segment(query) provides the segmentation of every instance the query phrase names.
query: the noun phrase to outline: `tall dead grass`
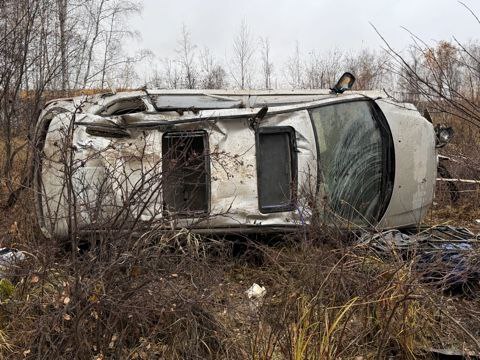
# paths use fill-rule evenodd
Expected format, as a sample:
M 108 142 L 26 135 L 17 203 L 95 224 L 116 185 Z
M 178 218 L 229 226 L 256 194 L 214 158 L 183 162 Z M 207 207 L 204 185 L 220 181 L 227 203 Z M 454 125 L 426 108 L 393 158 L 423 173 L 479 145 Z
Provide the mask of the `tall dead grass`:
M 28 253 L 27 262 L 11 276 L 15 289 L 0 305 L 1 319 L 0 354 L 2 358 L 35 359 L 274 359 L 429 358 L 427 349 L 448 347 L 479 352 L 480 318 L 478 297 L 452 296 L 445 294 L 439 286 L 425 281 L 418 258 L 397 256 L 381 257 L 347 237 L 317 230 L 314 237 L 305 238 L 305 234 L 291 235 L 272 244 L 252 238 L 208 239 L 187 232 L 155 234 L 139 239 L 110 232 L 88 240 L 92 247 L 87 251 L 69 251 L 53 241 L 40 238 L 33 230 L 25 210 L 9 240 Z M 266 287 L 267 293 L 262 302 L 252 303 L 244 293 L 254 282 Z M 28 206 L 28 199 L 23 199 L 21 205 Z

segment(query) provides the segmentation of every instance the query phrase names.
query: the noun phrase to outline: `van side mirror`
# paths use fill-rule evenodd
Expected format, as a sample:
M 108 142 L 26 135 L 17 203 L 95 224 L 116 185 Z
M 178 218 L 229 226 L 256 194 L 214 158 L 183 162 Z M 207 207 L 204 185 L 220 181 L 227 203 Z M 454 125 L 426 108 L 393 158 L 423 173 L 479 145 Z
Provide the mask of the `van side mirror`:
M 453 128 L 449 126 L 443 125 L 436 125 L 434 129 L 435 130 L 436 138 L 436 148 L 441 148 L 443 147 L 450 142 L 453 137 L 454 133 Z
M 345 91 L 347 90 L 351 90 L 355 81 L 356 80 L 354 75 L 349 72 L 345 72 L 340 78 L 333 88 L 329 89 L 334 93 L 337 94 L 341 94 Z

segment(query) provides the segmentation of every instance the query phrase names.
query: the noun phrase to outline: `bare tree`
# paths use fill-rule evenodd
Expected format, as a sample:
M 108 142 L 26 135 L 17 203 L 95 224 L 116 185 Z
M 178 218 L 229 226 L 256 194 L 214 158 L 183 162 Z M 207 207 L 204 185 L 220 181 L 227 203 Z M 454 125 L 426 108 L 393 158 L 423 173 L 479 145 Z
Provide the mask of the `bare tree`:
M 133 58 L 143 58 L 137 54 L 128 60 L 122 49 L 122 42 L 127 38 L 131 38 L 136 34 L 125 25 L 127 17 L 140 13 L 141 5 L 135 0 L 83 0 L 77 3 L 73 0 L 56 0 L 60 1 L 67 1 L 68 12 L 67 23 L 69 36 L 67 46 L 69 57 L 69 65 L 73 71 L 74 77 L 71 82 L 74 88 L 93 86 L 104 87 L 108 76 L 115 73 Z
M 476 127 L 480 127 L 480 113 L 478 105 L 478 100 L 475 96 L 475 92 L 463 91 L 461 83 L 464 83 L 463 79 L 473 79 L 479 77 L 479 67 L 471 66 L 471 62 L 467 64 L 466 59 L 470 59 L 475 64 L 480 63 L 480 58 L 469 51 L 468 46 L 460 43 L 455 44 L 440 42 L 433 48 L 411 33 L 415 41 L 411 53 L 420 58 L 420 63 L 417 59 L 412 60 L 394 49 L 377 30 L 377 32 L 386 45 L 391 61 L 390 70 L 400 79 L 403 84 L 407 84 L 408 91 L 416 91 L 415 96 L 436 112 L 452 116 Z
M 69 87 L 68 74 L 68 70 L 67 37 L 66 20 L 67 22 L 67 9 L 68 7 L 67 0 L 57 0 L 58 15 L 59 27 L 60 36 L 59 36 L 61 63 L 61 87 L 62 91 L 66 91 Z
M 86 58 L 86 67 L 83 79 L 83 87 L 86 87 L 88 82 L 90 78 L 90 73 L 94 55 L 94 50 L 101 33 L 101 27 L 102 17 L 104 13 L 104 7 L 107 1 L 108 0 L 100 0 L 97 4 L 94 0 L 92 3 L 92 7 L 87 8 L 88 14 L 92 19 L 93 25 L 93 31 L 92 36 L 89 42 Z
M 271 89 L 273 84 L 271 84 L 273 69 L 274 69 L 270 54 L 270 42 L 269 38 L 260 38 L 261 61 L 262 66 L 263 78 L 263 82 L 265 89 Z
M 461 49 L 459 56 L 460 56 L 461 60 L 460 60 L 464 65 L 465 69 L 462 83 L 463 91 L 470 94 L 473 99 L 477 99 L 477 103 L 479 102 L 480 98 L 480 42 L 476 41 L 468 44 L 462 45 L 457 44 Z
M 252 82 L 252 63 L 254 51 L 253 43 L 250 32 L 247 25 L 246 20 L 242 20 L 240 28 L 233 42 L 233 59 L 232 57 L 233 68 L 231 72 L 232 77 L 239 88 L 244 89 L 251 86 Z
M 145 87 L 160 88 L 162 88 L 166 86 L 163 72 L 158 67 L 156 63 L 152 61 L 151 61 L 147 63 L 148 71 L 145 71 L 145 73 L 142 81 Z
M 344 66 L 344 71 L 348 70 L 354 74 L 356 78 L 355 87 L 358 89 L 366 90 L 373 89 L 380 89 L 386 87 L 388 81 L 391 77 L 389 73 L 389 57 L 385 52 L 380 53 L 367 49 L 362 49 L 360 52 L 351 54 L 345 57 Z
M 420 99 L 420 84 L 418 80 L 414 74 L 422 72 L 422 55 L 420 51 L 414 47 L 411 46 L 408 51 L 409 67 L 398 69 L 394 65 L 389 63 L 390 72 L 395 74 L 397 70 L 401 73 L 396 75 L 397 79 L 398 79 L 397 90 L 401 89 L 401 97 L 406 101 L 414 103 L 419 103 Z
M 103 84 L 107 73 L 118 75 L 125 78 L 119 84 L 131 84 L 136 79 L 133 64 L 144 58 L 144 52 L 127 58 L 122 52 L 120 41 L 127 31 L 121 23 L 122 17 L 139 9 L 135 1 L 121 0 L 5 0 L 0 7 L 0 133 L 2 152 L 1 183 L 0 190 L 5 190 L 10 194 L 9 199 L 13 199 L 18 190 L 27 187 L 30 180 L 28 166 L 30 152 L 23 151 L 30 145 L 37 119 L 46 99 L 61 96 L 72 86 Z M 114 62 L 111 56 L 114 52 L 117 57 Z M 20 158 L 24 159 L 21 164 L 16 160 Z M 20 153 L 26 153 L 26 156 L 18 157 Z
M 161 62 L 163 63 L 165 82 L 166 87 L 172 89 L 176 89 L 180 87 L 181 85 L 181 75 L 180 70 L 177 65 L 177 62 L 167 58 L 166 58 Z
M 296 40 L 294 52 L 289 58 L 286 65 L 286 80 L 288 84 L 291 88 L 297 89 L 302 87 L 302 81 L 303 83 L 302 77 L 303 67 L 301 59 L 300 48 L 299 42 Z
M 207 89 L 220 89 L 225 87 L 227 83 L 226 80 L 226 73 L 225 69 L 221 66 L 211 54 L 209 49 L 205 47 L 200 54 L 200 68 L 202 77 L 201 80 L 201 87 Z
M 57 49 L 49 44 L 55 43 L 57 34 L 55 27 L 49 22 L 47 17 L 56 5 L 54 1 L 46 0 L 37 1 L 25 0 L 19 1 L 4 1 L 0 10 L 0 135 L 3 144 L 1 182 L 9 193 L 13 193 L 20 181 L 18 178 L 27 167 L 28 159 L 14 171 L 14 164 L 16 156 L 29 144 L 27 140 L 31 135 L 35 121 L 40 111 L 42 95 L 47 88 L 52 85 L 60 69 Z
M 198 77 L 198 73 L 195 61 L 196 45 L 192 43 L 191 39 L 191 35 L 187 28 L 183 23 L 181 36 L 178 42 L 178 46 L 176 50 L 177 54 L 177 60 L 181 68 L 184 86 L 189 89 L 194 89 L 197 85 Z

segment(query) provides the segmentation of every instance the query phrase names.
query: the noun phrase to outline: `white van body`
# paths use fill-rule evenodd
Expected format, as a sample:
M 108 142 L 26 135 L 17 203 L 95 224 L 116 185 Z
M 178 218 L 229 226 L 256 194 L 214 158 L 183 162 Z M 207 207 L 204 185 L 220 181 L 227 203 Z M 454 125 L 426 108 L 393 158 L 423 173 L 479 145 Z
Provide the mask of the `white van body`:
M 165 90 L 144 90 L 55 100 L 47 104 L 40 117 L 36 133 L 37 153 L 34 170 L 35 206 L 38 223 L 46 236 L 67 236 L 70 227 L 86 231 L 143 224 L 148 228 L 171 229 L 185 228 L 207 232 L 253 232 L 294 230 L 309 224 L 313 216 L 339 220 L 348 226 L 372 227 L 380 229 L 413 226 L 421 221 L 433 199 L 437 163 L 434 127 L 410 104 L 397 103 L 381 92 L 368 91 L 333 94 L 328 90 L 287 91 Z

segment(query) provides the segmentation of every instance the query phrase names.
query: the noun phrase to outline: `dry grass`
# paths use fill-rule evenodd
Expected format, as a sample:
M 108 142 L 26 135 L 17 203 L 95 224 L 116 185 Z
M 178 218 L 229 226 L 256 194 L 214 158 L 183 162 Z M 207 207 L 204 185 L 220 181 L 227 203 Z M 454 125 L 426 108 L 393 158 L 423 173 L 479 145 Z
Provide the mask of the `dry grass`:
M 452 347 L 480 352 L 476 338 L 480 337 L 479 298 L 454 297 L 444 294 L 441 288 L 424 281 L 417 258 L 379 257 L 366 248 L 353 244 L 348 238 L 317 236 L 306 241 L 291 237 L 273 245 L 247 239 L 198 239 L 188 235 L 168 234 L 158 235 L 153 242 L 121 237 L 114 233 L 98 238 L 97 246 L 83 254 L 72 253 L 51 242 L 46 242 L 35 234 L 24 211 L 15 231 L 9 234 L 10 240 L 29 254 L 27 263 L 12 276 L 15 287 L 13 294 L 0 305 L 1 319 L 0 353 L 3 358 L 82 359 L 206 359 L 352 359 L 357 357 L 382 359 L 390 357 L 401 359 L 428 358 L 425 349 Z M 248 300 L 244 292 L 255 282 L 268 288 L 263 303 L 258 306 Z

